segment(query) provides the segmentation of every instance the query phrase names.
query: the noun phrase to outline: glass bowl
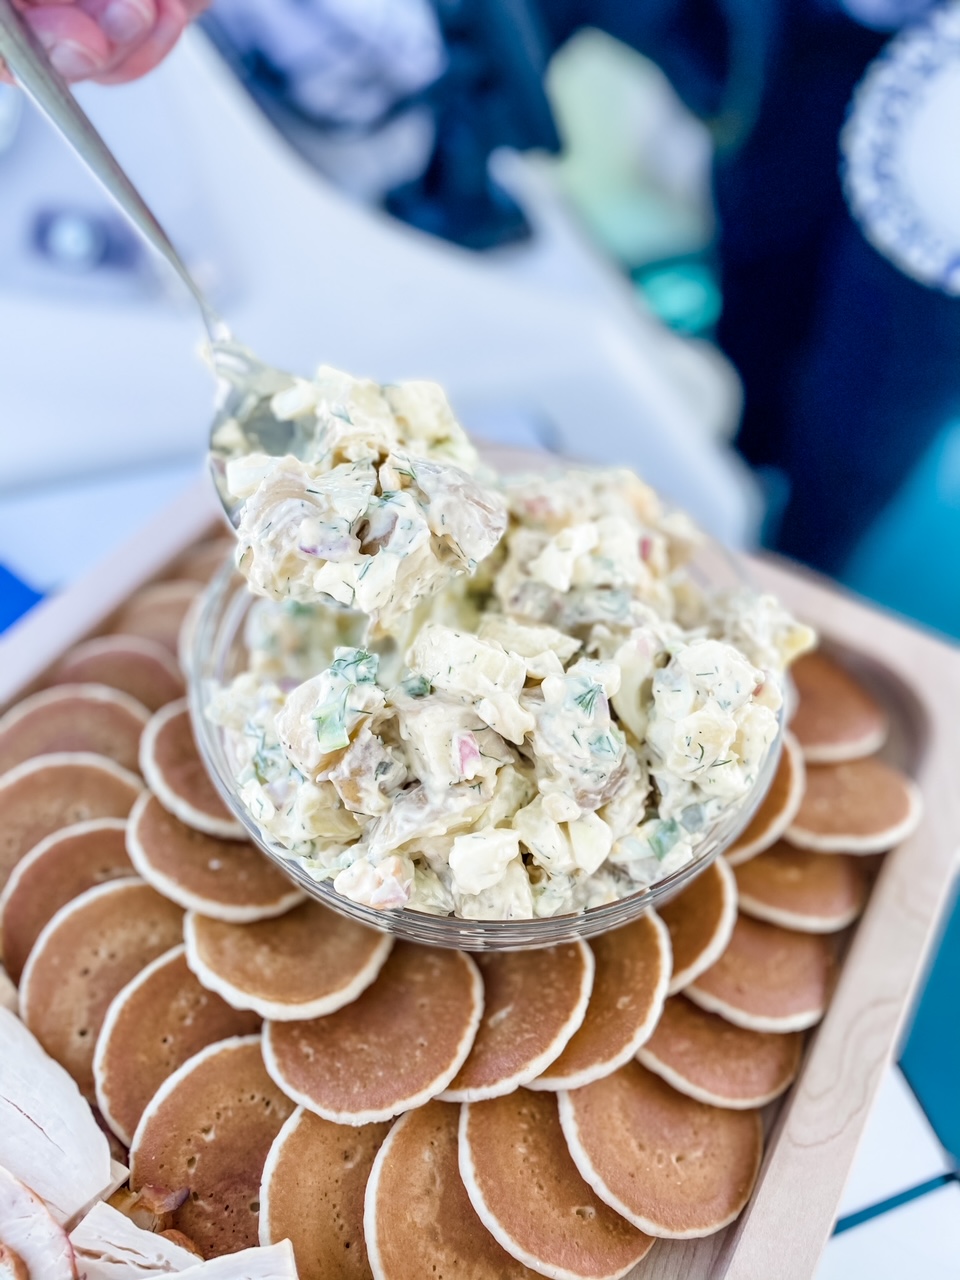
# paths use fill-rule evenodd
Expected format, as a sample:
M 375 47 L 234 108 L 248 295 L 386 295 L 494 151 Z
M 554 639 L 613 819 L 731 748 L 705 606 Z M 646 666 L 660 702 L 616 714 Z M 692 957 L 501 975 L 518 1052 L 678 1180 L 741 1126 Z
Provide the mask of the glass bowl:
M 243 635 L 245 617 L 254 598 L 229 562 L 211 581 L 197 607 L 185 652 L 191 712 L 198 749 L 224 802 L 248 832 L 252 841 L 310 897 L 358 921 L 418 943 L 472 951 L 529 949 L 594 936 L 625 924 L 674 896 L 736 839 L 754 814 L 772 782 L 782 746 L 783 717 L 753 789 L 740 805 L 721 814 L 706 834 L 689 863 L 653 885 L 614 902 L 575 913 L 525 920 L 469 920 L 408 909 L 380 910 L 350 901 L 335 890 L 332 883 L 316 881 L 289 852 L 261 830 L 237 795 L 221 728 L 205 714 L 215 692 L 243 669 L 245 654 Z M 718 545 L 707 542 L 698 553 L 692 570 L 703 585 L 720 590 L 745 586 L 745 578 L 731 555 Z

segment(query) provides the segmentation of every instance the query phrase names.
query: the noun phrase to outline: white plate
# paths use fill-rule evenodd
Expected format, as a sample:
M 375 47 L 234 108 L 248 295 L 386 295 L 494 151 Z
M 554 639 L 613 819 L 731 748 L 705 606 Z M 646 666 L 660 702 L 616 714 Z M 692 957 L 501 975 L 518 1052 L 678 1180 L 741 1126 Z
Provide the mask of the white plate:
M 869 242 L 907 274 L 926 285 L 960 296 L 960 2 L 953 0 L 895 38 L 868 69 L 853 97 L 849 117 L 841 136 L 845 192 L 851 208 Z

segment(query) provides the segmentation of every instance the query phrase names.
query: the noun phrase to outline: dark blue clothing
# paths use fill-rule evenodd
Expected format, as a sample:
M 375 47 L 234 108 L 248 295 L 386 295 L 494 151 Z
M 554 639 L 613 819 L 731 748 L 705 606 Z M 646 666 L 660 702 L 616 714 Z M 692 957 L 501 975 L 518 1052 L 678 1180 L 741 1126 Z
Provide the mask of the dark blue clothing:
M 789 498 L 773 540 L 779 550 L 835 574 L 935 435 L 960 408 L 960 301 L 916 283 L 870 247 L 849 214 L 840 187 L 838 137 L 854 86 L 889 37 L 863 28 L 824 2 L 797 0 L 539 0 L 550 40 L 557 48 L 582 24 L 600 27 L 651 57 L 666 71 L 682 99 L 711 125 L 717 144 L 713 183 L 719 222 L 718 253 L 724 303 L 716 337 L 744 378 L 745 410 L 737 444 L 749 462 L 779 468 L 789 479 Z

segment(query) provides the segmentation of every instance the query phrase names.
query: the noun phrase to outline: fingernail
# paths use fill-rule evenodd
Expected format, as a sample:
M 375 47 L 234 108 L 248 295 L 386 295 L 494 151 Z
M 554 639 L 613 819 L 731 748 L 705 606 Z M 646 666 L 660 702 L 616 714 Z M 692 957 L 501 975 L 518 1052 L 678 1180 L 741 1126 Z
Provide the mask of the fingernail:
M 83 46 L 70 42 L 57 42 L 49 51 L 49 58 L 55 69 L 67 80 L 78 80 L 90 76 L 98 70 L 99 64 Z
M 100 25 L 106 36 L 115 44 L 128 44 L 143 37 L 152 26 L 153 18 L 151 10 L 135 0 L 111 0 L 102 13 L 100 19 Z

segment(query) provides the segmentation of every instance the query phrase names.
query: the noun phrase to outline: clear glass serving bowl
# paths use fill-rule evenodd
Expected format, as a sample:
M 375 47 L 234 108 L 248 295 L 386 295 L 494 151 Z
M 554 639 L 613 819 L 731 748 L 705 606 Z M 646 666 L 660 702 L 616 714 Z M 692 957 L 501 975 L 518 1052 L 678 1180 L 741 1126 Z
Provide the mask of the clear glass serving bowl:
M 707 832 L 690 863 L 655 884 L 614 902 L 576 913 L 525 920 L 472 920 L 439 916 L 411 909 L 379 910 L 355 903 L 338 893 L 330 882 L 315 881 L 290 854 L 261 830 L 237 795 L 221 729 L 205 714 L 215 692 L 245 668 L 244 621 L 254 598 L 229 563 L 213 579 L 198 606 L 185 654 L 192 717 L 199 750 L 223 800 L 247 830 L 254 843 L 310 896 L 341 914 L 415 942 L 473 951 L 533 948 L 593 936 L 625 924 L 674 896 L 735 840 L 754 814 L 773 779 L 782 744 L 783 720 L 752 791 L 741 805 L 722 814 Z M 719 590 L 743 587 L 745 580 L 732 556 L 718 545 L 707 543 L 698 554 L 692 571 L 703 584 Z

